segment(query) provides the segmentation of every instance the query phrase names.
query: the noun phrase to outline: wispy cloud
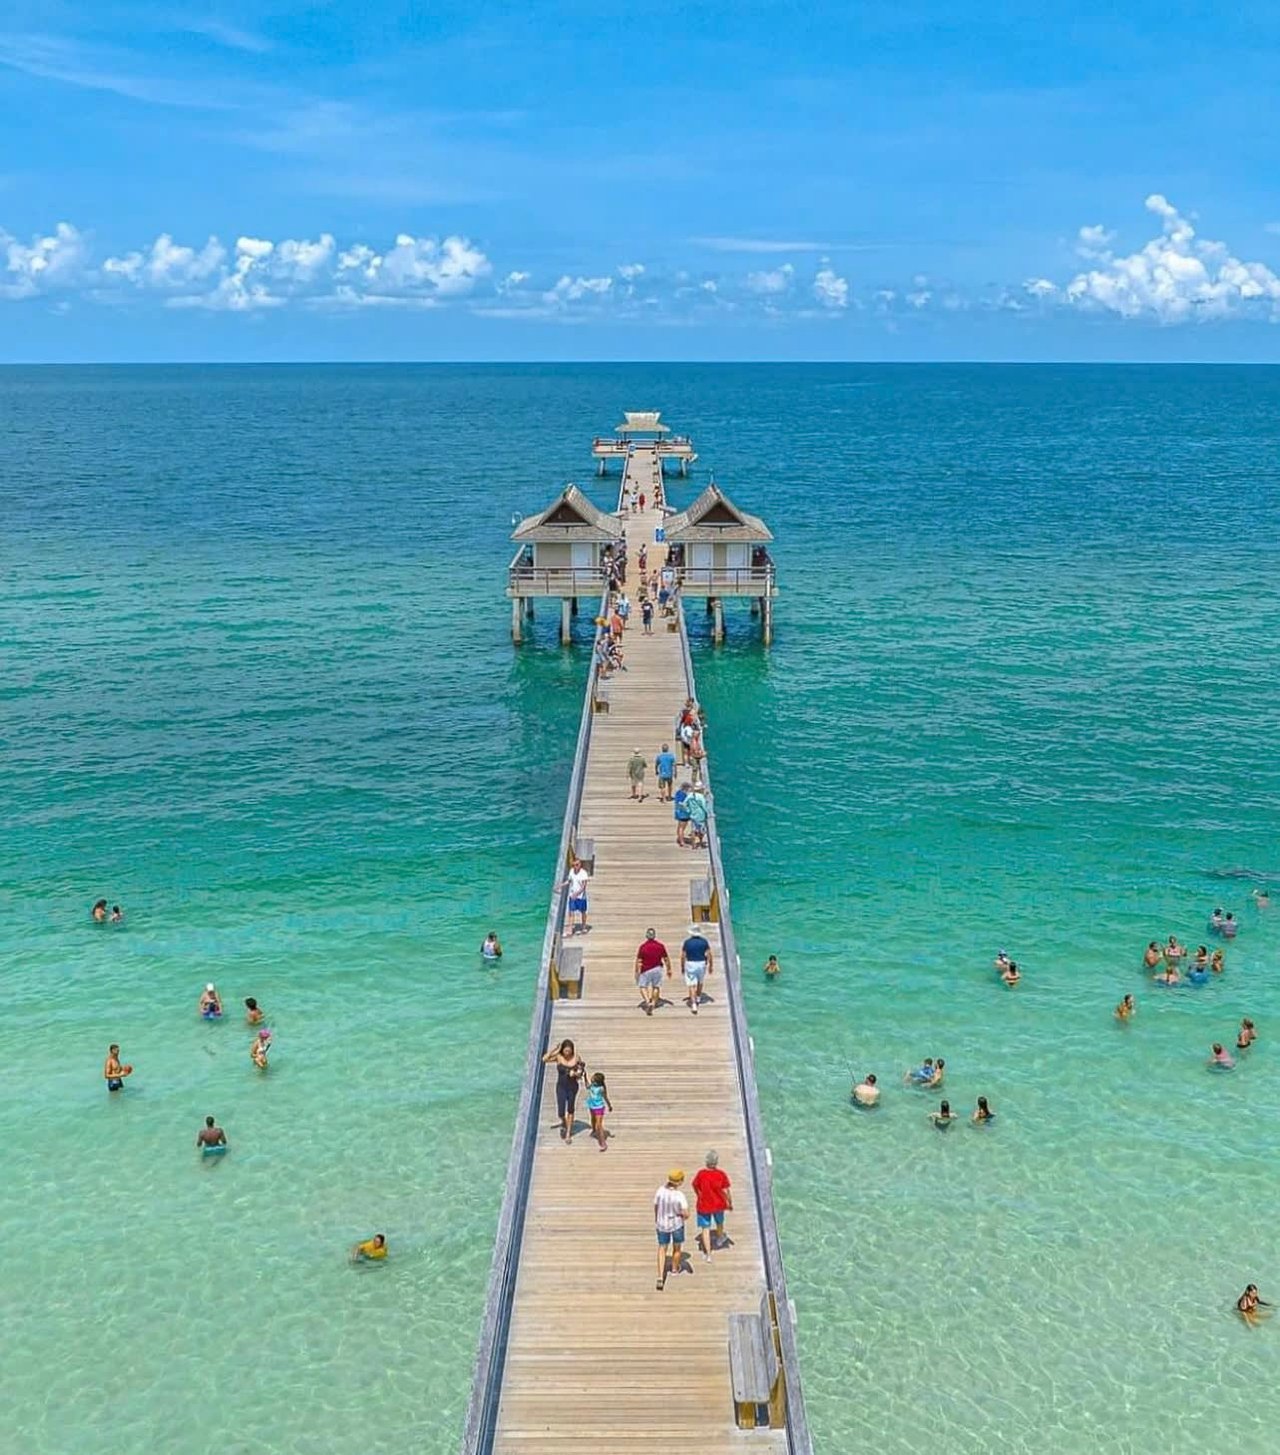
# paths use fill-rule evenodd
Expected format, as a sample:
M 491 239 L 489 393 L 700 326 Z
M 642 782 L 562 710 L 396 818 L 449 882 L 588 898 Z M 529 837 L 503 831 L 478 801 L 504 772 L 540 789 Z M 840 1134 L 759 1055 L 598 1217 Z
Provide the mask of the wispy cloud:
M 272 50 L 272 43 L 262 35 L 233 26 L 216 19 L 189 19 L 182 22 L 181 29 L 190 34 L 206 38 L 225 48 L 252 54 L 264 54 Z
M 73 87 L 114 94 L 132 100 L 160 106 L 213 111 L 235 110 L 238 102 L 215 94 L 203 85 L 147 75 L 139 62 L 130 54 L 112 47 L 87 46 L 44 34 L 0 33 L 0 66 Z
M 688 239 L 690 244 L 710 251 L 723 253 L 758 254 L 824 253 L 832 251 L 832 243 L 812 241 L 780 240 L 726 236 L 701 236 Z

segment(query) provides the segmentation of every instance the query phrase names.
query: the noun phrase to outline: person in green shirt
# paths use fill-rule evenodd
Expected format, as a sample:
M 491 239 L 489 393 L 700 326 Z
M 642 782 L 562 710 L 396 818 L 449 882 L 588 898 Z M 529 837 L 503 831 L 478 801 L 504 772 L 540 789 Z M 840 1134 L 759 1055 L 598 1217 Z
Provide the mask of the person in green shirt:
M 644 796 L 643 787 L 647 763 L 645 758 L 637 748 L 626 765 L 631 787 L 630 795 L 633 800 L 643 801 Z

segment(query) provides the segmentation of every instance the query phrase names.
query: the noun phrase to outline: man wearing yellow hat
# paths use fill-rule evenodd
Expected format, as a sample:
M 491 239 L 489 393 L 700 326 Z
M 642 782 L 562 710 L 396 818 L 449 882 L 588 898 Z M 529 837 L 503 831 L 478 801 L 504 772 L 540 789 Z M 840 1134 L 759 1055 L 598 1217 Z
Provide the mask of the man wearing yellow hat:
M 682 1169 L 673 1169 L 668 1173 L 666 1181 L 655 1193 L 654 1202 L 656 1233 L 658 1246 L 657 1278 L 656 1287 L 659 1292 L 664 1288 L 669 1250 L 672 1272 L 679 1273 L 683 1262 L 683 1246 L 685 1223 L 690 1215 L 687 1198 L 681 1189 L 685 1175 Z

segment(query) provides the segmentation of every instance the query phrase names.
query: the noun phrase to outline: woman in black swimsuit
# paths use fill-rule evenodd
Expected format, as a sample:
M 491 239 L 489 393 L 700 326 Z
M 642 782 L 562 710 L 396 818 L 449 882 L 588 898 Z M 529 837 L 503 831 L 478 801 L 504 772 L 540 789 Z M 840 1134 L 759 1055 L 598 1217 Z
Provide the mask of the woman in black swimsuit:
M 583 1061 L 577 1054 L 573 1041 L 565 1038 L 559 1046 L 544 1055 L 543 1064 L 555 1063 L 557 1068 L 556 1102 L 558 1116 L 562 1123 L 560 1138 L 571 1144 L 573 1132 L 576 1098 L 580 1086 L 585 1079 L 587 1068 Z

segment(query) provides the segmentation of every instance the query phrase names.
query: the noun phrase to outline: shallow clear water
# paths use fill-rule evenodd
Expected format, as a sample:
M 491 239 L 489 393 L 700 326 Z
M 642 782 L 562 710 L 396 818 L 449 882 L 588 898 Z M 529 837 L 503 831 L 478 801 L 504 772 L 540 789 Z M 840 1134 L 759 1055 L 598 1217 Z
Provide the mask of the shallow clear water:
M 1272 1328 L 1249 1334 L 1227 1312 L 1250 1277 L 1280 1297 L 1270 1212 L 1276 1189 L 1280 923 L 1245 908 L 1250 881 L 1209 877 L 1229 866 L 1280 873 L 1275 731 L 1280 381 L 1267 369 L 646 368 L 0 371 L 0 641 L 6 832 L 0 842 L 0 1132 L 13 1172 L 1 1204 L 3 1333 L 7 1401 L 33 1452 L 85 1449 L 109 1421 L 120 1449 L 449 1451 L 458 1444 L 586 659 L 541 640 L 513 653 L 502 589 L 510 515 L 589 475 L 588 440 L 623 408 L 658 404 L 703 452 L 696 487 L 709 472 L 775 528 L 782 592 L 775 649 L 761 652 L 743 609 L 723 650 L 694 645 L 717 761 L 718 796 L 810 1405 L 820 1449 L 1110 1451 L 1268 1449 L 1279 1412 Z M 1224 978 L 1200 990 L 1155 991 L 1140 975 L 1141 945 L 1172 932 L 1195 943 L 1215 902 L 1244 915 Z M 1001 1115 L 992 1131 L 933 1133 L 900 1071 L 929 1052 L 948 1059 L 950 1097 L 965 1112 L 985 1092 Z M 241 1020 L 201 1024 L 194 1002 L 211 977 L 231 1003 L 258 995 L 277 1033 L 270 1075 L 254 1072 Z M 1209 1041 L 1231 1038 L 1243 1013 L 1258 1020 L 1262 1043 L 1230 1078 L 1204 1070 Z M 879 1071 L 887 1095 L 873 1117 L 847 1107 L 849 1069 Z M 113 1038 L 138 1069 L 123 1097 L 103 1094 L 100 1059 Z M 353 1272 L 344 1248 L 377 1228 L 391 1235 L 388 1266 Z M 228 1127 L 231 1156 L 201 1165 L 191 1143 L 206 1111 Z M 499 972 L 477 970 L 475 944 L 493 924 L 509 948 Z M 85 909 L 100 894 L 127 907 L 123 930 L 92 928 Z M 988 966 L 1000 945 L 1024 962 L 1024 985 L 1006 992 Z M 1110 1018 L 1126 989 L 1140 999 L 1131 1027 Z M 774 949 L 785 973 L 765 986 L 757 967 Z

